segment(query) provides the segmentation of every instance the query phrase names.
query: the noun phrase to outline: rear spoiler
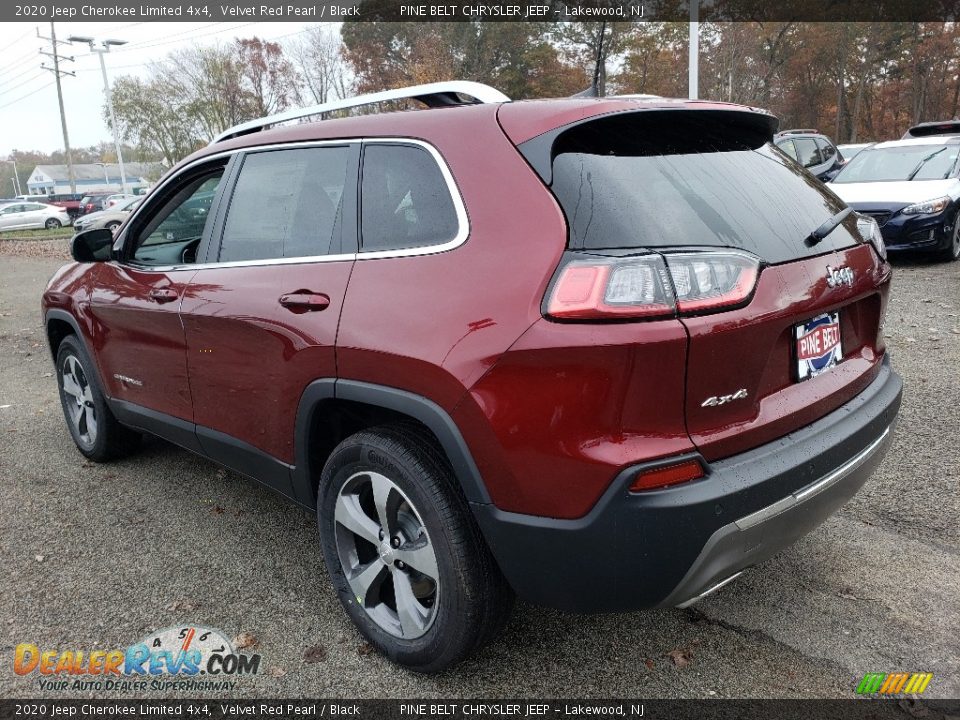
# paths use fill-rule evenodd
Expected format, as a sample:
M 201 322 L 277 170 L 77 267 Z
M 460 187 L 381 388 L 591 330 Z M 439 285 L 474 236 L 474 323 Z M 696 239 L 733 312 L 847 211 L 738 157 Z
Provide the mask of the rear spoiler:
M 942 135 L 960 135 L 960 119 L 943 121 L 926 122 L 910 127 L 902 137 L 901 139 L 919 138 Z
M 619 111 L 591 117 L 560 126 L 519 144 L 518 149 L 530 165 L 547 185 L 552 185 L 552 167 L 554 157 L 562 152 L 580 152 L 648 155 L 669 152 L 667 146 L 676 143 L 678 139 L 693 152 L 710 152 L 725 148 L 759 147 L 772 139 L 779 123 L 776 117 L 766 112 L 739 107 L 728 109 L 707 109 L 642 107 L 635 110 Z M 612 143 L 617 146 L 608 148 L 604 146 Z

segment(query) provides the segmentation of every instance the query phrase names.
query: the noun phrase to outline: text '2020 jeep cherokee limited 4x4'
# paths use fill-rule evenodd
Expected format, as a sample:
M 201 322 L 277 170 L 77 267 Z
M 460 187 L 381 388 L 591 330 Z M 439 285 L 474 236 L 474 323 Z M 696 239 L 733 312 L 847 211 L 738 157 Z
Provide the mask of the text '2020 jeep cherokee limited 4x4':
M 43 297 L 43 310 L 67 424 L 81 453 L 98 461 L 129 451 L 142 432 L 152 433 L 258 480 L 317 513 L 323 552 L 339 599 L 364 636 L 391 659 L 423 672 L 438 671 L 479 648 L 503 626 L 514 595 L 571 611 L 614 611 L 689 604 L 810 531 L 857 492 L 888 447 L 902 392 L 880 333 L 892 275 L 875 222 L 853 215 L 835 195 L 771 144 L 777 120 L 756 109 L 709 102 L 618 98 L 512 102 L 493 89 L 471 83 L 441 83 L 340 102 L 337 107 L 402 97 L 418 98 L 432 109 L 266 127 L 331 108 L 311 108 L 237 126 L 171 170 L 117 232 L 94 230 L 75 236 L 73 262 L 56 273 Z

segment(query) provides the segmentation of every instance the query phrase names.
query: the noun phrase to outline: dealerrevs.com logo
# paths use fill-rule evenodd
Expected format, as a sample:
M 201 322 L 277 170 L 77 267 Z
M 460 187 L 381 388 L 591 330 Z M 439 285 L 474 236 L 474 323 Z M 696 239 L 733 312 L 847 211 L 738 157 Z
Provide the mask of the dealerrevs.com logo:
M 40 690 L 115 690 L 140 692 L 147 689 L 201 691 L 233 690 L 238 676 L 258 674 L 261 658 L 259 654 L 246 655 L 237 652 L 225 634 L 215 629 L 196 626 L 169 627 L 153 633 L 124 649 L 98 650 L 64 649 L 44 649 L 33 643 L 21 643 L 15 647 L 13 669 L 17 676 L 37 676 Z

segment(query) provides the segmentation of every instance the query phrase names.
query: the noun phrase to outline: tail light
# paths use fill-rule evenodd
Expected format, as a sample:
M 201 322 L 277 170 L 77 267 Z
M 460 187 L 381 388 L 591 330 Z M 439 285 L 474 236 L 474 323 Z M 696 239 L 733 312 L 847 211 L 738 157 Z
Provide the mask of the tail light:
M 706 251 L 696 252 L 653 254 L 620 257 L 598 256 L 569 253 L 561 266 L 548 294 L 545 314 L 556 319 L 648 319 L 673 316 L 678 312 L 685 314 L 710 312 L 738 305 L 746 301 L 753 292 L 759 273 L 759 262 L 756 257 L 739 251 Z
M 865 241 L 870 243 L 880 258 L 885 261 L 887 260 L 887 250 L 877 221 L 872 217 L 858 213 L 857 218 L 857 226 L 858 230 Z

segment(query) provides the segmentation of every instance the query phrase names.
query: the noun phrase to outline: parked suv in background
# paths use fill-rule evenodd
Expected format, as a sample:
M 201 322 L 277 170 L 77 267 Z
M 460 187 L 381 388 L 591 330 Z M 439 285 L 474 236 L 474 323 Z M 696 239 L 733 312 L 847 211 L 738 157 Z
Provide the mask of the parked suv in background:
M 74 237 L 74 262 L 57 272 L 43 296 L 43 312 L 68 429 L 83 455 L 99 462 L 132 451 L 142 432 L 160 436 L 266 484 L 317 514 L 323 553 L 340 602 L 366 638 L 389 658 L 421 672 L 439 671 L 483 646 L 506 623 L 513 596 L 579 613 L 688 605 L 815 528 L 859 489 L 887 450 L 902 393 L 879 331 L 887 306 L 891 275 L 874 221 L 854 216 L 832 193 L 772 146 L 776 118 L 748 107 L 709 102 L 604 98 L 517 102 L 475 83 L 439 83 L 332 103 L 237 126 L 171 170 L 116 233 L 96 229 Z M 282 121 L 405 96 L 437 108 L 264 128 Z
M 774 141 L 777 146 L 819 179 L 825 182 L 831 180 L 839 171 L 844 163 L 844 159 L 831 139 L 813 129 L 784 130 L 776 135 Z
M 79 212 L 80 216 L 87 214 L 104 210 L 107 198 L 111 197 L 115 193 L 97 193 L 88 195 L 82 197 L 80 201 Z

